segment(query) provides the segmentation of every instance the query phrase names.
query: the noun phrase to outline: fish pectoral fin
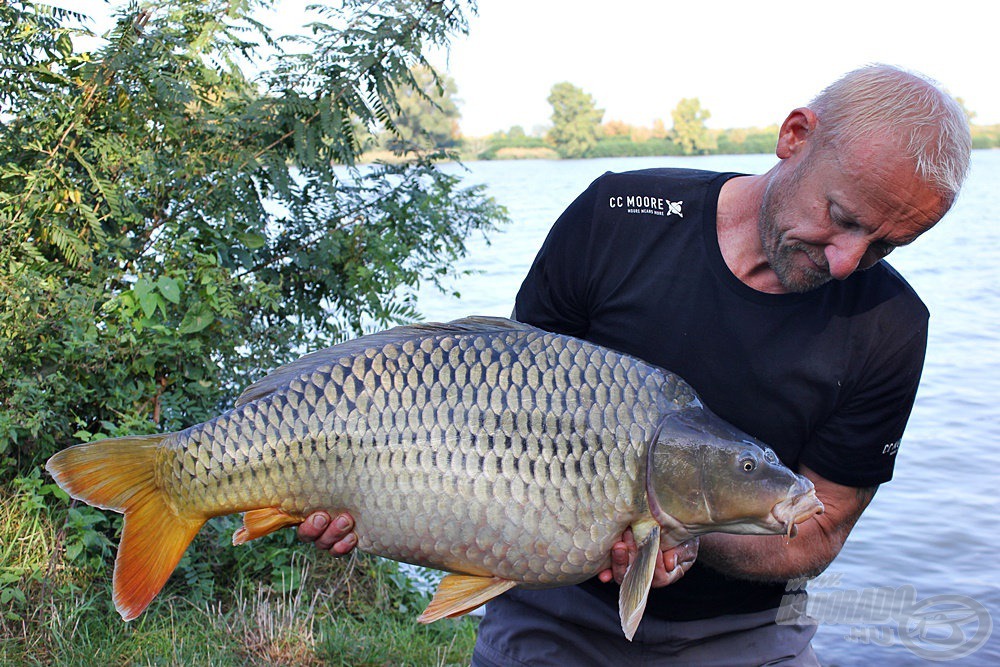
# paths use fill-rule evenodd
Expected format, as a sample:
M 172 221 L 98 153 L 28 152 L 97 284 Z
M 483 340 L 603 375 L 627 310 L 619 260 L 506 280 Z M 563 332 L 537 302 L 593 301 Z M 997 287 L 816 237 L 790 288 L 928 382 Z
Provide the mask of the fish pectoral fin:
M 236 531 L 233 536 L 233 545 L 240 545 L 271 533 L 281 528 L 302 523 L 306 517 L 289 513 L 279 508 L 272 507 L 246 511 L 243 516 L 243 526 Z
M 647 601 L 660 549 L 660 526 L 653 521 L 649 520 L 632 526 L 633 534 L 637 540 L 638 554 L 627 570 L 620 589 L 619 608 L 622 629 L 627 639 L 631 641 L 642 618 Z
M 477 608 L 491 599 L 516 586 L 517 582 L 496 577 L 450 574 L 443 579 L 430 603 L 417 620 L 421 623 L 430 623 L 439 619 L 461 616 Z

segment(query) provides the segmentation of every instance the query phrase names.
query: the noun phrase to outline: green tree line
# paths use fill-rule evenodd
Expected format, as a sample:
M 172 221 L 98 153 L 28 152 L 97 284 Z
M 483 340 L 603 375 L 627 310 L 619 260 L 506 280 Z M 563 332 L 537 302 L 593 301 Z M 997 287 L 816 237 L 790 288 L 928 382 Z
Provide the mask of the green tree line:
M 514 150 L 520 148 L 548 149 L 551 155 L 566 158 L 583 158 L 670 155 L 701 155 L 717 153 L 747 153 L 772 152 L 777 138 L 777 127 L 716 131 L 707 127 L 706 122 L 712 114 L 700 104 L 699 98 L 682 98 L 670 113 L 672 127 L 666 128 L 662 120 L 654 121 L 652 128 L 632 126 L 619 121 L 603 122 L 604 111 L 598 108 L 593 96 L 566 81 L 553 86 L 548 100 L 553 110 L 551 118 L 552 126 L 544 138 L 525 137 L 522 133 L 499 133 L 490 138 L 488 146 L 478 157 L 489 159 L 506 155 L 524 156 Z
M 430 128 L 440 128 L 450 121 L 451 135 L 442 136 L 439 146 L 459 149 L 465 157 L 483 159 L 538 157 L 586 158 L 667 155 L 687 155 L 769 153 L 773 151 L 777 138 L 778 124 L 762 128 L 738 128 L 719 130 L 707 127 L 706 121 L 712 116 L 697 97 L 681 99 L 670 112 L 671 128 L 666 128 L 662 120 L 654 121 L 652 127 L 631 126 L 619 121 L 604 121 L 604 110 L 599 108 L 596 100 L 582 89 L 568 82 L 554 84 L 547 100 L 552 108 L 550 129 L 542 136 L 528 136 L 519 125 L 482 139 L 460 137 L 457 107 L 450 101 L 456 90 L 454 82 L 448 78 L 448 87 L 438 106 L 427 104 L 412 118 Z M 974 148 L 1000 148 L 1000 126 L 983 126 L 972 124 Z M 975 114 L 967 111 L 971 122 Z

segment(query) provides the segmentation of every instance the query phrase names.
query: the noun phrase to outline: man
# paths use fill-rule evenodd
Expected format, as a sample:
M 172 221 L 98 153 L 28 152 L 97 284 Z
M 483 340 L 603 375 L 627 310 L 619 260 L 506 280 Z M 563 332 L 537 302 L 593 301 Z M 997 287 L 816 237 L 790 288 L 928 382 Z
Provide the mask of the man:
M 809 106 L 793 110 L 781 125 L 776 153 L 780 161 L 764 175 L 744 175 L 665 169 L 606 175 L 594 182 L 556 222 L 517 295 L 515 318 L 540 327 L 577 336 L 638 356 L 685 377 L 714 412 L 770 445 L 785 463 L 811 479 L 827 513 L 801 525 L 798 538 L 712 534 L 663 553 L 643 620 L 633 643 L 625 641 L 618 626 L 617 585 L 636 550 L 629 534 L 612 549 L 610 569 L 581 586 L 539 591 L 512 591 L 488 604 L 472 664 L 692 664 L 818 664 L 809 644 L 815 627 L 775 621 L 787 580 L 818 574 L 833 560 L 879 485 L 891 478 L 895 455 L 915 396 L 924 357 L 928 312 L 903 279 L 881 260 L 895 248 L 911 242 L 939 221 L 954 202 L 968 168 L 971 139 L 962 108 L 926 79 L 882 64 L 851 72 L 822 92 Z M 356 543 L 346 515 L 342 527 L 321 514 L 300 527 L 299 536 L 335 553 L 347 553 Z

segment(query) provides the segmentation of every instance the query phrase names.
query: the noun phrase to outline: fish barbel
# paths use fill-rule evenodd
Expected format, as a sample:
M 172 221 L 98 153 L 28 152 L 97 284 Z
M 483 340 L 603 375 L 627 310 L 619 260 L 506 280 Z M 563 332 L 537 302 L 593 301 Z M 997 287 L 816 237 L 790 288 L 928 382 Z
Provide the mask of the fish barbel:
M 609 567 L 611 546 L 631 527 L 640 551 L 621 585 L 622 628 L 630 640 L 642 617 L 658 550 L 708 531 L 793 535 L 794 526 L 823 510 L 810 482 L 784 467 L 770 449 L 708 412 L 685 382 L 673 374 L 613 350 L 504 319 L 472 317 L 450 323 L 397 327 L 307 355 L 249 386 L 229 412 L 177 433 L 109 439 L 64 449 L 46 463 L 51 476 L 75 499 L 126 514 L 113 578 L 114 604 L 125 620 L 137 618 L 163 586 L 196 533 L 210 517 L 244 511 L 244 525 L 233 536 L 236 545 L 300 522 L 312 511 L 351 512 L 361 551 L 450 572 L 419 621 L 464 614 L 514 586 L 547 587 L 578 583 Z

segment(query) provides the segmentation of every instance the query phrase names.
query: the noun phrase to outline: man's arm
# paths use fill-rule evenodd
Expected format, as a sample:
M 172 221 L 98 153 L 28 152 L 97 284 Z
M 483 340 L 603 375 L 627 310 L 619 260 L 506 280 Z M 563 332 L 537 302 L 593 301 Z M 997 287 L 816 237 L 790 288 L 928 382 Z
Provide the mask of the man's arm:
M 824 503 L 825 512 L 800 525 L 796 539 L 786 540 L 779 536 L 746 536 L 719 534 L 706 535 L 702 539 L 702 563 L 736 578 L 764 581 L 784 581 L 793 578 L 815 576 L 824 570 L 839 553 L 854 526 L 875 495 L 877 487 L 858 488 L 835 484 L 802 465 L 800 472 L 814 483 L 817 497 Z
M 703 564 L 735 578 L 779 582 L 800 577 L 815 576 L 824 570 L 840 551 L 853 527 L 874 496 L 877 487 L 859 488 L 835 484 L 802 465 L 800 472 L 814 483 L 816 495 L 825 505 L 825 513 L 799 525 L 798 536 L 788 541 L 782 536 L 741 535 L 712 533 L 701 536 L 694 550 Z M 610 581 L 612 577 L 620 583 L 629 564 L 635 557 L 635 545 L 626 540 L 613 546 L 611 569 L 601 574 L 602 580 Z M 654 575 L 654 587 L 665 585 L 677 580 L 688 570 L 675 563 L 682 546 L 664 552 Z

